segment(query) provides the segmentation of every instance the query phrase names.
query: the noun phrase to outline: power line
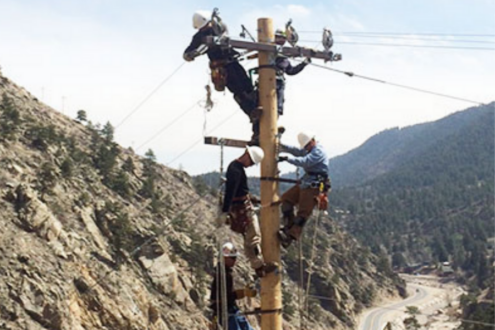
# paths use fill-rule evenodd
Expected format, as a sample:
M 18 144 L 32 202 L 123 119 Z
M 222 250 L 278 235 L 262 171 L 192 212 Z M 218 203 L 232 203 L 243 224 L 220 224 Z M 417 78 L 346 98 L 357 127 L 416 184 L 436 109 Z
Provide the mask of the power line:
M 179 159 L 180 158 L 192 149 L 197 145 L 203 141 L 203 137 L 192 144 L 182 152 L 166 164 L 168 166 Z M 211 129 L 209 133 L 213 132 L 214 131 L 218 128 L 224 124 L 239 112 L 240 111 L 236 111 L 226 118 L 212 129 Z
M 152 141 L 164 132 L 179 120 L 191 111 L 197 106 L 199 101 L 195 102 L 192 106 L 188 108 L 181 114 L 168 123 L 152 136 L 136 148 L 136 152 L 144 146 Z
M 458 97 L 446 94 L 436 92 L 409 86 L 391 82 L 379 79 L 361 75 L 352 72 L 340 70 L 321 65 L 313 63 L 309 63 L 313 66 L 343 74 L 344 74 L 350 77 L 354 77 L 372 81 L 393 86 L 414 91 L 442 97 L 461 101 L 475 104 L 480 105 L 486 105 L 485 103 Z
M 155 87 L 138 105 L 125 116 L 119 124 L 114 127 L 117 128 L 120 126 L 128 119 L 146 102 L 167 82 L 179 71 L 186 62 L 182 62 L 174 71 Z
M 495 41 L 479 40 L 454 39 L 450 39 L 434 37 L 419 37 L 411 35 L 412 36 L 397 36 L 375 35 L 337 35 L 340 36 L 347 36 L 353 38 L 373 38 L 378 39 L 407 40 L 414 41 L 419 40 L 429 42 L 437 42 L 460 43 L 472 43 L 491 44 L 495 44 Z
M 447 33 L 416 33 L 408 32 L 404 33 L 400 32 L 367 32 L 345 31 L 333 31 L 333 36 L 340 35 L 380 35 L 403 36 L 430 36 L 453 37 L 474 37 L 491 38 L 495 37 L 495 34 L 480 34 L 482 33 L 474 34 L 469 34 Z M 298 33 L 322 33 L 322 30 L 301 30 L 303 31 L 298 31 Z
M 489 47 L 467 47 L 459 46 L 437 45 L 415 45 L 409 44 L 387 43 L 378 43 L 350 41 L 338 41 L 338 44 L 360 45 L 363 46 L 375 46 L 398 47 L 402 47 L 423 48 L 427 48 L 450 49 L 474 50 L 495 51 L 495 48 Z M 302 42 L 317 42 L 319 41 L 313 40 L 299 40 Z

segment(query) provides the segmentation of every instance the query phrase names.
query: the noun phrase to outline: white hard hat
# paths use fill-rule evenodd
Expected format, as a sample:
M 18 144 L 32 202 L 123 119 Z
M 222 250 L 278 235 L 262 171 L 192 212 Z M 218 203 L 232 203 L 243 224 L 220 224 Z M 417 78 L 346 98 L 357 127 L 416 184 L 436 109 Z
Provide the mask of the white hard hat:
M 302 132 L 298 134 L 298 141 L 300 145 L 301 148 L 304 148 L 309 142 L 315 138 L 315 136 L 313 133 L 309 132 Z
M 260 147 L 254 146 L 248 146 L 245 148 L 254 164 L 258 164 L 263 160 L 264 156 L 264 152 Z
M 238 255 L 237 249 L 235 247 L 232 242 L 227 242 L 223 244 L 222 249 L 222 255 L 225 257 L 237 257 Z
M 199 10 L 194 13 L 193 18 L 193 27 L 198 30 L 204 27 L 211 19 L 211 12 L 203 10 Z

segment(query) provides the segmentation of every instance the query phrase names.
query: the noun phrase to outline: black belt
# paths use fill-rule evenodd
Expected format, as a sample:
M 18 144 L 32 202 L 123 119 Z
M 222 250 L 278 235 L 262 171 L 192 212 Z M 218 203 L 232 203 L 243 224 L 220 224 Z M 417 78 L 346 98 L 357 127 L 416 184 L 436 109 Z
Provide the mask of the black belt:
M 327 177 L 328 179 L 328 174 L 323 172 L 305 172 L 309 175 L 313 176 L 322 177 L 326 179 Z

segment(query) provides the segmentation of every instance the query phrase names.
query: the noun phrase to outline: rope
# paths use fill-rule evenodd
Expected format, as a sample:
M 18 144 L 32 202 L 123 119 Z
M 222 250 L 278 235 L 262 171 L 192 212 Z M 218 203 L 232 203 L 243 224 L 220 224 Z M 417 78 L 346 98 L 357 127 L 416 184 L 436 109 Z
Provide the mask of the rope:
M 471 100 L 450 95 L 431 91 L 410 86 L 394 83 L 379 79 L 361 75 L 355 74 L 352 72 L 340 70 L 321 65 L 313 63 L 308 63 L 311 65 L 320 68 L 339 73 L 344 74 L 350 77 L 354 77 L 372 81 L 397 87 L 414 91 L 433 95 L 446 98 L 462 101 L 479 105 L 486 105 L 485 103 Z M 296 61 L 303 62 L 300 60 L 296 59 Z
M 303 300 L 304 290 L 304 280 L 303 261 L 302 236 L 301 238 L 298 242 L 299 258 L 299 286 L 298 290 L 299 320 L 299 326 L 300 330 L 304 329 L 303 328 L 303 322 L 304 304 Z
M 314 224 L 314 229 L 312 241 L 312 245 L 311 256 L 309 262 L 309 268 L 307 271 L 308 275 L 306 287 L 306 294 L 305 292 L 306 297 L 305 302 L 306 313 L 309 317 L 309 291 L 310 289 L 311 279 L 313 271 L 313 262 L 315 254 L 316 240 L 318 229 L 319 223 L 321 216 L 322 212 L 323 211 L 319 210 L 315 225 Z
M 119 127 L 131 117 L 136 111 L 154 95 L 157 91 L 175 75 L 183 66 L 186 62 L 182 62 L 174 71 L 155 87 L 138 105 L 125 116 L 119 124 L 115 126 L 115 129 Z

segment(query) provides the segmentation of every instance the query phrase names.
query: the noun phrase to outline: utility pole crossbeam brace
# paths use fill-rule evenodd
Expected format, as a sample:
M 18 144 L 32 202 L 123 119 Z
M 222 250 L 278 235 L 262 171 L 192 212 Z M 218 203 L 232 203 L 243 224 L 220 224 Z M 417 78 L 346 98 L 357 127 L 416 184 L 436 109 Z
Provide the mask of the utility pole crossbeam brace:
M 276 78 L 274 70 L 259 70 L 259 100 L 263 109 L 260 121 L 260 145 L 266 155 L 261 164 L 261 177 L 275 177 L 277 173 L 276 141 L 278 116 L 277 111 Z M 276 235 L 280 224 L 279 206 L 273 203 L 278 200 L 278 181 L 261 181 L 261 205 L 271 205 L 261 209 L 261 219 L 260 224 L 262 236 L 262 251 L 265 262 L 276 262 L 281 266 L 280 255 L 280 245 Z M 282 310 L 281 277 L 281 272 L 271 272 L 261 279 L 261 310 Z M 258 45 L 268 46 L 264 49 L 259 49 L 259 67 L 273 64 L 276 55 L 274 41 L 273 21 L 268 18 L 259 18 L 258 23 Z M 277 313 L 261 314 L 261 330 L 282 330 L 282 313 Z

